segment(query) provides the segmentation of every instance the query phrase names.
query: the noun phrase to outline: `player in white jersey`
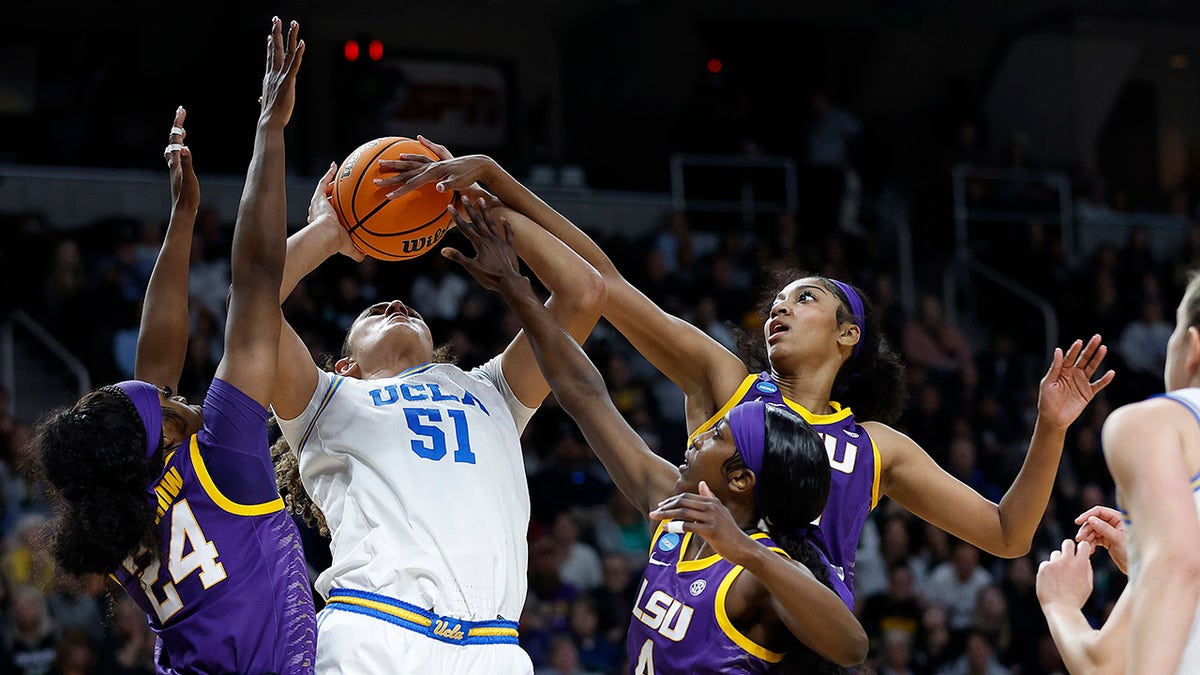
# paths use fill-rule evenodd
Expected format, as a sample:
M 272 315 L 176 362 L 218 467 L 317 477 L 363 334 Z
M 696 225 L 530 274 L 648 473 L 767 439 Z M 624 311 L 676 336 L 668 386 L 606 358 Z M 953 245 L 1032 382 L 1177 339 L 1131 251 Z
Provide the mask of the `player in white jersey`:
M 495 358 L 468 373 L 451 364 L 433 363 L 433 339 L 420 314 L 397 299 L 369 306 L 352 324 L 334 372 L 320 371 L 295 331 L 284 325 L 273 405 L 283 434 L 298 456 L 303 486 L 324 515 L 331 532 L 332 564 L 315 583 L 327 604 L 318 619 L 317 673 L 530 673 L 531 661 L 518 645 L 516 623 L 526 596 L 527 536 L 530 508 L 519 438 L 524 426 L 549 391 L 526 338 L 521 333 Z M 604 298 L 603 283 L 587 264 L 534 222 L 511 210 L 505 213 L 517 222 L 518 252 L 552 293 L 548 306 L 581 343 L 596 323 Z M 283 295 L 323 260 L 337 252 L 356 254 L 324 197 L 333 168 L 313 196 L 309 225 L 290 239 Z
M 1120 407 L 1106 419 L 1102 434 L 1104 454 L 1114 478 L 1125 527 L 1123 534 L 1119 523 L 1105 522 L 1106 509 L 1094 509 L 1082 515 L 1078 546 L 1069 539 L 1038 569 L 1037 592 L 1053 636 L 1071 673 L 1200 673 L 1200 496 L 1196 493 L 1200 486 L 1200 277 L 1193 273 L 1176 313 L 1176 327 L 1169 340 L 1165 369 L 1166 394 Z M 1098 631 L 1090 627 L 1080 610 L 1093 588 L 1089 557 L 1097 544 L 1108 546 L 1119 566 L 1128 555 L 1129 581 L 1104 626 Z

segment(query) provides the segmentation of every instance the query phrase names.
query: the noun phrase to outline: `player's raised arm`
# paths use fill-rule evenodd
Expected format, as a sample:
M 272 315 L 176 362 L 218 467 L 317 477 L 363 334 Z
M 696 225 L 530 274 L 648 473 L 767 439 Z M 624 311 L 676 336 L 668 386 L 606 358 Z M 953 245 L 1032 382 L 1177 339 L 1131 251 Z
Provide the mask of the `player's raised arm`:
M 462 190 L 477 183 L 484 185 L 507 205 L 540 225 L 568 246 L 601 274 L 607 287 L 603 315 L 660 371 L 680 387 L 688 399 L 689 428 L 693 428 L 709 418 L 738 386 L 747 374 L 745 366 L 739 358 L 692 324 L 665 312 L 624 278 L 601 248 L 585 233 L 514 178 L 489 157 L 477 154 L 452 159 L 443 147 L 422 137 L 422 141 L 443 160 L 428 164 L 412 154 L 402 160 L 381 162 L 381 168 L 397 172 L 393 176 L 382 180 L 381 185 L 397 187 L 389 196 L 395 198 L 425 184 L 435 183 L 440 191 Z
M 176 391 L 186 356 L 189 327 L 188 286 L 189 259 L 194 226 L 200 202 L 200 187 L 193 168 L 193 159 L 190 149 L 184 145 L 186 111 L 181 105 L 176 111 L 164 156 L 169 168 L 172 205 L 169 223 L 147 287 L 142 309 L 135 363 L 134 378 L 158 385 L 165 385 Z
M 476 248 L 477 256 L 472 260 L 453 248 L 443 249 L 443 255 L 459 263 L 484 287 L 500 293 L 519 319 L 533 355 L 561 406 L 575 421 L 621 491 L 645 514 L 656 507 L 658 502 L 672 494 L 679 471 L 665 460 L 655 455 L 613 406 L 602 377 L 578 344 L 555 319 L 534 293 L 528 279 L 520 274 L 514 247 L 515 236 L 505 218 L 495 219 L 484 201 L 464 204 L 472 220 L 468 221 L 456 210 L 454 216 L 458 226 Z
M 267 56 L 254 149 L 236 221 L 231 262 L 232 286 L 224 354 L 216 375 L 264 405 L 269 404 L 276 366 L 281 317 L 279 295 L 286 253 L 286 202 L 284 129 L 291 117 L 294 105 L 296 76 L 304 53 L 304 42 L 299 40 L 299 25 L 293 20 L 285 37 L 278 17 L 272 20 L 272 32 L 267 42 Z

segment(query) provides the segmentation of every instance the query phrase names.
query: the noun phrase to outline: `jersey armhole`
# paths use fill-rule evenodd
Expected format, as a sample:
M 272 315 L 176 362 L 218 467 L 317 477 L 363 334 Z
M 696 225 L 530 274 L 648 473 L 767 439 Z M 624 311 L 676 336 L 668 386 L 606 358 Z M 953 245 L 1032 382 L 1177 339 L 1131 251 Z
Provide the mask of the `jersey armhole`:
M 741 402 L 750 388 L 758 379 L 758 375 L 749 373 L 735 391 L 715 414 L 695 429 L 690 432 L 688 439 L 689 443 L 699 434 L 712 427 L 740 402 Z
M 201 454 L 197 436 L 193 435 L 191 439 L 190 456 L 196 476 L 205 492 L 216 505 L 231 514 L 243 516 L 258 516 L 270 514 L 283 509 L 284 505 L 281 497 L 264 503 L 247 505 L 234 502 L 220 492 L 208 471 Z
M 744 569 L 740 564 L 726 574 L 719 587 L 714 602 L 714 608 L 717 622 L 723 633 L 739 647 L 748 653 L 769 663 L 780 663 L 786 654 L 772 651 L 755 642 L 738 630 L 733 624 L 727 613 L 726 607 L 727 595 L 734 582 Z

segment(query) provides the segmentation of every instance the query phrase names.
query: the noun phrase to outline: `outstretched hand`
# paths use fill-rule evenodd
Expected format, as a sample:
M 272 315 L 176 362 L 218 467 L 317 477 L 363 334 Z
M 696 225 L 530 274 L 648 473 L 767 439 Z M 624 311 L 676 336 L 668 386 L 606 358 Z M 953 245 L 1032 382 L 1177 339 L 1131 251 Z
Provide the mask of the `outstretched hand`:
M 186 117 L 186 110 L 181 105 L 176 110 L 169 139 L 169 143 L 164 152 L 170 174 L 170 185 L 173 210 L 197 212 L 200 204 L 200 190 L 198 180 L 194 172 L 191 151 L 184 143 L 186 131 L 183 127 Z
M 331 236 L 336 237 L 337 245 L 337 252 L 361 263 L 365 258 L 365 254 L 355 246 L 352 239 L 346 229 L 340 222 L 331 202 L 336 174 L 338 168 L 336 163 L 331 163 L 330 167 L 317 183 L 310 201 L 307 214 L 307 222 L 311 225 L 315 224 L 329 232 Z
M 1123 521 L 1119 512 L 1112 508 L 1097 505 L 1079 515 L 1074 522 L 1081 526 L 1075 537 L 1076 542 L 1087 542 L 1096 548 L 1103 547 L 1108 550 L 1109 556 L 1122 573 L 1128 574 L 1126 541 Z
M 382 172 L 392 174 L 374 181 L 381 188 L 396 188 L 387 194 L 388 199 L 396 199 L 427 184 L 434 183 L 437 192 L 469 192 L 473 199 L 482 192 L 476 183 L 485 183 L 497 167 L 492 159 L 484 155 L 471 155 L 455 158 L 445 147 L 419 135 L 417 139 L 438 157 L 437 162 L 421 154 L 404 154 L 395 160 L 379 160 Z
M 1110 370 L 1097 380 L 1092 380 L 1107 353 L 1107 347 L 1102 344 L 1101 336 L 1096 334 L 1085 344 L 1077 339 L 1064 354 L 1061 349 L 1056 347 L 1050 368 L 1040 383 L 1038 406 L 1039 418 L 1051 424 L 1065 428 L 1074 422 L 1093 397 L 1110 384 L 1115 376 L 1115 372 Z
M 468 258 L 460 251 L 451 247 L 444 247 L 440 254 L 464 267 L 478 283 L 493 291 L 500 291 L 503 283 L 525 278 L 520 274 L 518 258 L 514 246 L 515 238 L 511 227 L 504 217 L 494 218 L 487 201 L 483 199 L 473 201 L 464 196 L 460 200 L 460 208 L 451 204 L 447 208 L 451 213 L 458 228 L 470 240 L 476 251 L 476 258 Z M 469 220 L 465 219 L 460 209 L 466 209 Z
M 305 47 L 304 41 L 299 39 L 299 23 L 291 20 L 286 38 L 282 35 L 282 21 L 275 16 L 272 20 L 272 31 L 267 41 L 267 59 L 260 102 L 262 119 L 270 124 L 279 128 L 286 126 L 292 114 L 295 100 L 295 85 L 297 72 L 301 63 Z

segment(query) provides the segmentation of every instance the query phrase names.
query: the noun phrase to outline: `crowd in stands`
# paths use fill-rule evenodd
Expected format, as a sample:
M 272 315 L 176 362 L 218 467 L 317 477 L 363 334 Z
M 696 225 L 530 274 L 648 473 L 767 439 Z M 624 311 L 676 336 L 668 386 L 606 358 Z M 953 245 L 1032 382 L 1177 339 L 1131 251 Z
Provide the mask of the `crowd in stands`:
M 1028 556 L 998 560 L 918 520 L 884 499 L 864 529 L 857 562 L 857 613 L 872 641 L 870 665 L 879 674 L 1051 673 L 1063 670 L 1034 593 L 1036 565 L 1076 531 L 1075 516 L 1094 504 L 1114 505 L 1113 485 L 1098 444 L 1101 424 L 1115 406 L 1160 391 L 1166 340 L 1187 270 L 1200 261 L 1200 228 L 1168 258 L 1148 249 L 1143 231 L 1132 229 L 1126 242 L 1067 256 L 1055 231 L 1033 222 L 1008 231 L 1010 263 L 1003 270 L 1057 307 L 1061 345 L 1100 332 L 1111 349 L 1107 365 L 1117 370 L 1117 381 L 1094 401 L 1070 430 L 1053 498 Z M 771 267 L 790 267 L 851 281 L 867 291 L 908 367 L 911 402 L 897 427 L 917 440 L 946 470 L 990 499 L 999 500 L 1022 464 L 1032 427 L 1039 381 L 1050 361 L 1036 327 L 1011 320 L 1000 293 L 950 315 L 936 277 L 920 278 L 915 307 L 903 306 L 899 262 L 881 226 L 859 202 L 861 192 L 842 142 L 862 131 L 850 114 L 839 111 L 814 128 L 814 171 L 843 190 L 807 190 L 802 211 L 780 213 L 752 227 L 693 228 L 686 213 L 663 214 L 663 227 L 643 239 L 592 233 L 633 283 L 667 311 L 685 317 L 729 347 L 761 326 L 755 311 Z M 652 526 L 619 494 L 575 427 L 549 398 L 522 436 L 532 503 L 528 599 L 520 621 L 521 640 L 541 675 L 626 673 L 624 637 Z M 42 542 L 47 506 L 24 474 L 22 461 L 32 420 L 15 420 L 0 403 L 0 673 L 152 673 L 153 637 L 134 603 L 57 574 Z M 7 214 L 15 257 L 6 261 L 5 279 L 25 282 L 6 286 L 2 305 L 23 307 L 84 361 L 96 385 L 131 377 L 141 296 L 161 240 L 164 221 L 140 222 L 113 216 L 67 232 L 33 214 Z M 461 365 L 472 366 L 502 349 L 518 326 L 499 300 L 435 253 L 404 264 L 334 258 L 303 282 L 284 305 L 288 318 L 319 358 L 336 354 L 347 327 L 362 308 L 379 299 L 400 298 L 422 311 L 434 335 L 445 335 Z M 602 320 L 585 348 L 605 376 L 614 403 L 656 452 L 677 463 L 686 443 L 682 395 Z M 206 207 L 196 226 L 191 262 L 191 343 L 179 392 L 201 402 L 221 353 L 232 222 Z M 1103 621 L 1126 580 L 1101 552 L 1096 557 L 1095 592 L 1084 610 L 1094 622 Z M 326 542 L 314 531 L 303 527 L 313 576 L 329 562 Z

